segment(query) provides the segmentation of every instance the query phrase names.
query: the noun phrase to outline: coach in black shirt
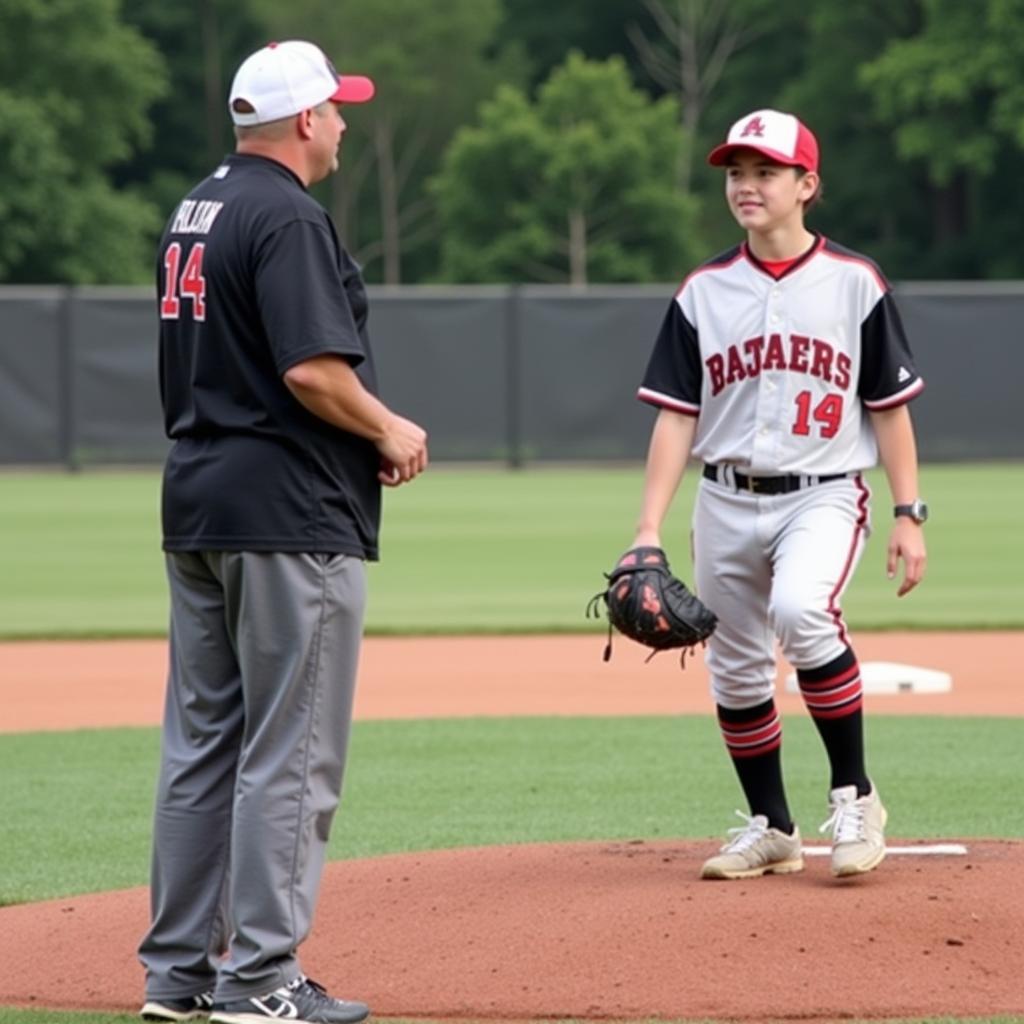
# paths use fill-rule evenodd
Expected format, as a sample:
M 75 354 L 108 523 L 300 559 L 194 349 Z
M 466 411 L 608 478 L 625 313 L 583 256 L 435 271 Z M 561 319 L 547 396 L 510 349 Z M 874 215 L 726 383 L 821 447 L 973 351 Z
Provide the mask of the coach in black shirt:
M 343 104 L 369 101 L 374 83 L 360 76 L 341 76 L 312 43 L 292 41 L 268 46 L 252 55 L 237 70 L 229 100 L 238 148 L 182 201 L 168 222 L 159 250 L 160 381 L 167 433 L 173 442 L 163 475 L 163 532 L 171 601 L 170 664 L 154 831 L 151 926 L 139 950 L 146 972 L 145 1020 L 176 1021 L 210 1013 L 214 1024 L 266 1019 L 326 1024 L 353 1024 L 370 1012 L 364 1004 L 331 997 L 300 971 L 295 950 L 310 930 L 330 827 L 341 789 L 365 602 L 365 561 L 377 559 L 381 488 L 412 481 L 427 465 L 426 435 L 419 426 L 389 410 L 379 399 L 367 330 L 367 300 L 359 268 L 341 245 L 329 216 L 306 189 L 338 168 Z

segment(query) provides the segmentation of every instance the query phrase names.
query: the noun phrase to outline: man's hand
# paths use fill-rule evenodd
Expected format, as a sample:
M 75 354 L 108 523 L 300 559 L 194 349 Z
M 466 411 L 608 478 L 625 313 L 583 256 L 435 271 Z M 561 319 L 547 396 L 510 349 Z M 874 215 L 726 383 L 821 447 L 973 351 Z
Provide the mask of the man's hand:
M 428 461 L 426 432 L 415 423 L 390 411 L 378 398 L 368 392 L 349 363 L 342 357 L 332 354 L 310 357 L 288 369 L 283 376 L 286 385 L 299 402 L 316 415 L 335 426 L 372 441 L 381 457 L 378 479 L 382 485 L 395 487 L 411 480 L 425 469 Z
M 906 517 L 899 517 L 893 526 L 889 538 L 887 553 L 887 574 L 890 579 L 895 578 L 900 558 L 904 563 L 904 577 L 897 592 L 898 597 L 904 596 L 921 582 L 925 574 L 927 558 L 923 531 L 920 525 Z
M 428 463 L 427 434 L 421 427 L 412 421 L 396 414 L 389 421 L 386 434 L 376 445 L 381 455 L 381 467 L 377 477 L 384 486 L 396 487 L 413 479 L 425 469 Z

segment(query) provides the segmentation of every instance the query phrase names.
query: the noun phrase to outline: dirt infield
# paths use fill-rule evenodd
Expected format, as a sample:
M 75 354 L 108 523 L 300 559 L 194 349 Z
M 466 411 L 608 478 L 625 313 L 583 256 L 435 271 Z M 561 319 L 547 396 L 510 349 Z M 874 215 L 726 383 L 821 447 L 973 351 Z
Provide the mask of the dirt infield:
M 820 858 L 812 859 L 804 874 L 738 883 L 701 883 L 694 873 L 707 844 L 660 842 L 552 845 L 460 850 L 332 864 L 326 874 L 316 926 L 302 953 L 305 969 L 332 990 L 368 1000 L 377 1015 L 444 1018 L 688 1018 L 836 1020 L 842 1018 L 973 1015 L 1024 1012 L 1021 873 L 1024 861 L 1019 843 L 972 844 L 967 858 L 891 857 L 873 874 L 852 883 L 834 883 Z M 91 1009 L 137 1010 L 143 980 L 133 950 L 147 919 L 146 890 L 134 890 L 0 910 L 4 973 L 0 1003 Z
M 699 653 L 681 672 L 678 659 L 667 652 L 644 665 L 645 650 L 624 640 L 616 643 L 611 663 L 601 662 L 604 634 L 580 636 L 372 638 L 365 643 L 355 710 L 357 718 L 370 719 L 520 715 L 633 715 L 711 712 L 707 675 Z M 0 732 L 157 724 L 161 714 L 167 655 L 164 641 L 0 644 Z M 861 661 L 890 661 L 940 669 L 952 674 L 952 692 L 931 694 L 906 693 L 868 698 L 868 713 L 1024 716 L 1024 686 L 1019 685 L 1024 659 L 1024 634 L 1011 632 L 973 633 L 868 633 L 853 638 Z M 780 661 L 778 701 L 781 711 L 802 712 L 802 700 L 781 685 L 790 668 Z
M 827 858 L 812 855 L 803 874 L 733 883 L 700 882 L 696 868 L 716 842 L 646 841 L 512 846 L 399 855 L 329 865 L 312 937 L 303 949 L 304 968 L 335 991 L 368 999 L 378 1016 L 478 1019 L 583 1018 L 702 1018 L 819 1021 L 858 1018 L 1024 1014 L 1024 843 L 966 840 L 965 856 L 895 853 L 872 875 L 839 884 L 828 875 Z M 357 714 L 361 718 L 534 714 L 663 714 L 711 711 L 700 658 L 683 672 L 669 655 L 643 666 L 642 651 L 622 642 L 610 666 L 600 663 L 601 636 L 554 638 L 370 640 L 364 654 Z M 133 952 L 147 918 L 145 888 L 0 909 L 0 1004 L 131 1011 L 139 1006 L 143 978 Z M 166 653 L 162 643 L 0 646 L 0 731 L 155 723 L 159 716 Z M 1019 684 L 1022 636 L 1010 634 L 891 634 L 856 638 L 861 659 L 908 662 L 951 672 L 952 692 L 868 697 L 869 714 L 910 713 L 1024 715 L 1024 689 Z M 799 697 L 779 690 L 782 711 L 801 712 Z

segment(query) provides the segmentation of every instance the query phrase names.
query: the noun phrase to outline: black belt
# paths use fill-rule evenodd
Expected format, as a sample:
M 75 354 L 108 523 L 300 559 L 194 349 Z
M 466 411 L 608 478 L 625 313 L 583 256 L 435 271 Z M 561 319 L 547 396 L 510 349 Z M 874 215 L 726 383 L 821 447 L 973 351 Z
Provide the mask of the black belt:
M 847 478 L 849 474 L 810 475 L 790 474 L 767 476 L 750 476 L 723 466 L 705 464 L 702 475 L 707 479 L 729 486 L 733 486 L 736 490 L 768 495 L 788 494 L 808 486 Z

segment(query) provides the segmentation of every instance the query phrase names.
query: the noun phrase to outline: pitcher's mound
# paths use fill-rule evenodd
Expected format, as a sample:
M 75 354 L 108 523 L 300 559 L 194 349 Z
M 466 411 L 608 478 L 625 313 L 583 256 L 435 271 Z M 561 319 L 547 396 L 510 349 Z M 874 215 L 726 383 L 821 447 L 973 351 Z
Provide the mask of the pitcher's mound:
M 329 865 L 313 934 L 301 953 L 305 971 L 338 994 L 367 1000 L 378 1016 L 453 1018 L 694 1018 L 834 1020 L 840 1018 L 956 1016 L 1024 1013 L 1024 843 L 966 841 L 967 856 L 891 856 L 872 874 L 841 883 L 830 877 L 827 858 L 811 857 L 803 874 L 736 882 L 700 882 L 696 872 L 715 842 L 616 842 L 500 847 L 399 855 Z M 147 918 L 146 890 L 131 890 L 0 909 L 0 1004 L 134 1011 L 140 1003 L 143 977 L 133 955 Z

